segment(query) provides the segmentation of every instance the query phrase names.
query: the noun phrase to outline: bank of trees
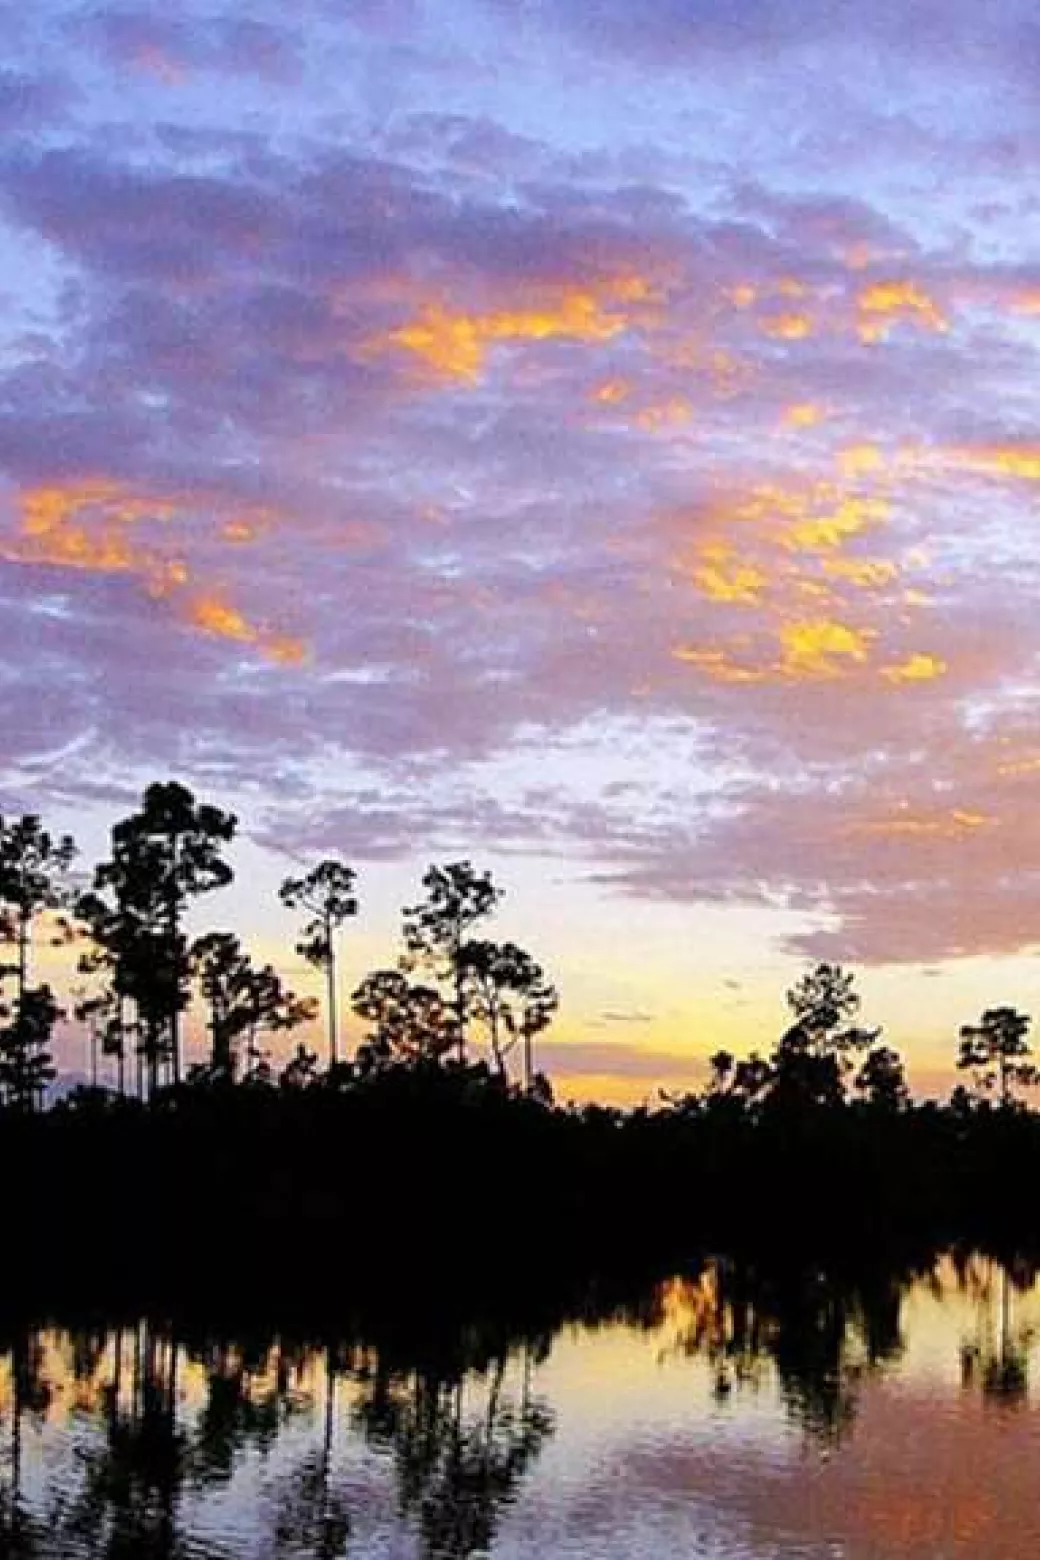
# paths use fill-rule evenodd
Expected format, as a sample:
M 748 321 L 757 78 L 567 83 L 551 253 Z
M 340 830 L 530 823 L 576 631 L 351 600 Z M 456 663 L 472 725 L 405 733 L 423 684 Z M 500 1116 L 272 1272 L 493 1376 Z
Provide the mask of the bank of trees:
M 0 1102 L 21 1113 L 38 1113 L 55 1076 L 52 1037 L 61 1016 L 80 1021 L 90 1036 L 90 1084 L 144 1102 L 191 1087 L 347 1088 L 396 1071 L 467 1070 L 497 1088 L 551 1104 L 549 1082 L 536 1066 L 537 1041 L 552 1021 L 560 999 L 551 978 L 530 951 L 489 935 L 503 892 L 488 873 L 463 860 L 431 866 L 422 879 L 422 896 L 403 910 L 401 950 L 395 960 L 367 974 L 351 993 L 348 1024 L 342 1018 L 340 944 L 361 908 L 356 872 L 333 856 L 282 882 L 278 898 L 298 916 L 295 952 L 323 976 L 321 999 L 293 992 L 271 962 L 259 963 L 232 930 L 194 931 L 200 912 L 234 877 L 227 853 L 238 831 L 238 819 L 172 781 L 148 786 L 138 807 L 112 827 L 109 854 L 89 873 L 79 871 L 75 841 L 50 834 L 39 817 L 0 818 L 0 934 L 8 952 L 0 970 Z M 863 1025 L 854 975 L 837 964 L 819 963 L 787 993 L 790 1021 L 769 1052 L 714 1053 L 705 1089 L 673 1099 L 662 1095 L 658 1112 L 744 1122 L 852 1109 L 890 1117 L 913 1111 L 902 1058 L 875 1027 Z M 952 1115 L 1019 1110 L 1040 1075 L 1032 1059 L 1029 1016 L 1007 1006 L 989 1008 L 959 1032 L 956 1063 L 963 1076 L 948 1104 Z M 65 943 L 64 964 L 75 963 L 79 982 L 64 1015 L 52 985 L 39 979 L 40 955 L 53 943 Z M 278 1035 L 296 1042 L 280 1072 L 271 1061 Z M 324 1064 L 307 1040 L 324 1028 Z M 192 1057 L 184 1038 L 190 1024 Z
M 36 816 L 0 820 L 0 997 L 0 1180 L 13 1189 L 9 1229 L 25 1274 L 45 1274 L 60 1260 L 59 1285 L 74 1265 L 123 1285 L 118 1245 L 126 1228 L 140 1241 L 139 1278 L 161 1292 L 184 1274 L 227 1268 L 224 1282 L 238 1282 L 248 1257 L 250 1282 L 269 1288 L 274 1250 L 354 1245 L 383 1270 L 424 1268 L 474 1282 L 490 1263 L 510 1263 L 510 1283 L 541 1267 L 682 1255 L 697 1242 L 820 1240 L 1031 1236 L 1040 1250 L 1040 1229 L 1029 1193 L 1040 1157 L 1040 1113 L 1027 1108 L 1035 1070 L 1027 1015 L 1009 1007 L 989 1007 L 955 1039 L 961 1080 L 947 1103 L 912 1099 L 897 1048 L 863 1017 L 854 975 L 836 964 L 816 964 L 788 992 L 788 1021 L 771 1047 L 741 1057 L 718 1050 L 703 1088 L 624 1111 L 604 1104 L 557 1106 L 538 1064 L 539 1043 L 559 1007 L 555 984 L 531 952 L 493 934 L 502 891 L 489 874 L 465 859 L 430 867 L 403 915 L 400 953 L 364 976 L 342 1003 L 342 945 L 364 908 L 364 887 L 348 864 L 332 856 L 285 882 L 279 898 L 296 917 L 296 952 L 318 972 L 320 997 L 297 992 L 211 913 L 229 882 L 237 819 L 170 782 L 148 786 L 138 807 L 114 825 L 106 858 L 86 873 L 69 838 L 53 836 Z M 76 974 L 67 1016 L 90 1037 L 90 1085 L 48 1097 L 60 1001 L 47 962 Z M 103 1190 L 118 1189 L 110 1220 L 99 1219 Z
M 534 1068 L 534 1039 L 549 1025 L 559 1003 L 555 987 L 533 955 L 510 942 L 495 942 L 483 934 L 503 894 L 488 875 L 464 860 L 430 868 L 423 880 L 424 898 L 404 911 L 401 954 L 394 964 L 366 975 L 351 996 L 354 1042 L 347 1057 L 340 1013 L 339 943 L 347 923 L 359 913 L 355 871 L 333 857 L 282 883 L 278 898 L 300 917 L 295 952 L 324 976 L 322 1001 L 294 993 L 271 963 L 258 964 L 234 932 L 222 928 L 191 935 L 192 907 L 233 881 L 227 851 L 239 828 L 235 816 L 196 798 L 184 785 L 169 781 L 148 786 L 137 809 L 112 827 L 110 853 L 85 879 L 71 871 L 78 852 L 71 837 L 52 838 L 36 815 L 0 820 L 0 936 L 11 955 L 0 967 L 0 1100 L 20 1112 L 38 1112 L 55 1074 L 51 1043 L 60 1017 L 76 1019 L 90 1035 L 91 1088 L 106 1078 L 117 1094 L 146 1101 L 187 1086 L 282 1085 L 290 1090 L 317 1081 L 340 1088 L 395 1067 L 466 1066 L 480 1053 L 483 1071 L 500 1086 L 512 1086 L 518 1072 L 524 1092 L 547 1094 L 547 1084 Z M 75 1002 L 63 1011 L 50 984 L 34 982 L 33 951 L 37 939 L 65 946 L 64 962 L 76 965 Z M 327 1066 L 301 1041 L 279 1075 L 272 1063 L 270 1037 L 310 1027 L 323 1017 L 327 1038 Z M 189 1062 L 183 1037 L 191 1017 L 208 1038 L 208 1057 Z

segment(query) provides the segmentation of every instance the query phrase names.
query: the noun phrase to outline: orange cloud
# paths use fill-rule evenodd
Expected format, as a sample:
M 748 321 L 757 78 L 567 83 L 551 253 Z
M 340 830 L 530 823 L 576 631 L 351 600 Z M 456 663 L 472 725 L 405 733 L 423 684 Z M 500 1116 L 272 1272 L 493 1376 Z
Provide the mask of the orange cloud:
M 876 342 L 884 339 L 895 324 L 910 323 L 922 329 L 944 334 L 950 328 L 948 319 L 934 299 L 918 284 L 910 280 L 887 280 L 873 283 L 863 288 L 857 298 L 859 336 L 865 342 Z
M 706 542 L 700 549 L 700 565 L 692 571 L 692 577 L 698 590 L 711 600 L 741 604 L 753 604 L 759 602 L 768 582 L 766 574 L 756 566 L 741 562 L 733 549 L 726 542 Z
M 763 530 L 770 545 L 789 551 L 827 552 L 836 549 L 852 537 L 887 520 L 891 511 L 888 501 L 828 480 L 757 483 L 743 495 L 719 510 L 717 518 L 722 523 L 750 523 Z
M 680 426 L 690 421 L 693 414 L 689 401 L 680 396 L 675 396 L 662 403 L 650 405 L 640 410 L 636 417 L 636 424 L 646 431 L 659 431 L 664 428 Z
M 837 465 L 844 476 L 852 478 L 884 471 L 885 459 L 879 447 L 869 443 L 860 443 L 843 447 L 837 454 Z
M 605 284 L 599 293 L 579 288 L 563 288 L 539 299 L 537 307 L 474 313 L 454 311 L 438 302 L 425 305 L 412 321 L 365 344 L 364 355 L 371 355 L 396 347 L 403 348 L 422 360 L 438 378 L 476 384 L 484 371 L 489 350 L 498 345 L 561 339 L 600 345 L 625 332 L 635 320 L 629 305 L 649 302 L 655 294 L 643 277 L 620 277 Z
M 613 379 L 604 382 L 595 387 L 591 393 L 591 398 L 599 404 L 608 405 L 616 405 L 627 399 L 631 392 L 630 386 L 622 379 Z
M 773 339 L 796 341 L 808 338 L 813 332 L 813 322 L 807 314 L 790 312 L 768 317 L 762 321 L 762 328 L 765 334 Z
M 165 525 L 200 505 L 178 495 L 142 493 L 115 479 L 92 478 L 28 488 L 20 497 L 20 531 L 5 553 L 12 562 L 42 564 L 100 573 L 126 573 L 137 577 L 152 599 L 181 598 L 192 584 L 192 572 L 185 560 L 162 546 L 141 539 L 133 530 L 154 521 Z M 186 621 L 208 634 L 253 646 L 273 660 L 286 663 L 302 660 L 305 649 L 298 641 L 258 631 L 235 609 L 209 593 L 190 599 L 181 611 Z M 240 513 L 220 525 L 217 533 L 225 540 L 248 542 L 273 516 L 260 505 L 254 512 Z
M 985 827 L 994 825 L 996 820 L 983 813 L 960 809 L 929 813 L 913 813 L 908 803 L 902 803 L 896 816 L 859 823 L 852 826 L 853 831 L 888 835 L 936 837 L 955 839 L 968 836 Z
M 240 611 L 215 594 L 209 594 L 189 600 L 185 614 L 187 621 L 209 636 L 256 647 L 271 659 L 281 664 L 297 664 L 305 660 L 306 650 L 301 641 L 285 637 L 273 636 L 248 621 Z
M 147 520 L 168 521 L 176 512 L 176 503 L 166 496 L 138 494 L 120 482 L 99 478 L 66 483 L 46 484 L 25 491 L 20 498 L 20 537 L 8 554 L 13 561 L 47 564 L 104 573 L 135 572 L 150 578 L 164 576 L 170 564 L 153 550 L 141 545 L 128 534 L 132 524 Z
M 886 585 L 898 577 L 898 566 L 888 559 L 866 559 L 839 557 L 829 557 L 822 560 L 821 567 L 826 575 L 864 589 L 874 589 Z
M 883 667 L 880 674 L 884 679 L 894 684 L 932 681 L 944 675 L 947 669 L 947 663 L 939 657 L 921 652 L 915 652 L 899 663 Z
M 1040 481 L 1040 445 L 999 445 L 995 446 L 961 447 L 951 452 L 955 459 L 969 469 L 987 475 L 1006 476 L 1027 481 Z
M 790 622 L 781 626 L 779 637 L 783 655 L 779 667 L 781 674 L 799 679 L 830 678 L 840 674 L 848 662 L 865 663 L 868 657 L 869 645 L 876 635 L 870 629 L 860 629 L 831 619 L 816 619 Z
M 804 507 L 805 518 L 795 520 L 786 533 L 784 543 L 789 549 L 815 552 L 836 549 L 850 539 L 888 519 L 891 508 L 886 500 L 852 495 L 843 495 L 830 484 L 820 483 L 809 495 Z
M 756 683 L 766 681 L 769 675 L 768 669 L 746 665 L 732 659 L 722 649 L 679 644 L 673 649 L 672 656 L 675 660 L 701 668 L 714 680 L 723 682 L 744 683 Z
M 821 618 L 781 624 L 777 638 L 779 652 L 776 658 L 756 664 L 732 653 L 748 645 L 747 638 L 734 639 L 727 647 L 680 644 L 672 649 L 672 659 L 698 668 L 716 682 L 749 683 L 831 680 L 848 675 L 853 666 L 862 666 L 867 662 L 871 644 L 876 636 L 872 630 L 858 628 L 835 620 Z
M 795 403 L 785 409 L 782 420 L 784 426 L 798 428 L 811 428 L 822 422 L 826 414 L 823 409 L 813 403 Z

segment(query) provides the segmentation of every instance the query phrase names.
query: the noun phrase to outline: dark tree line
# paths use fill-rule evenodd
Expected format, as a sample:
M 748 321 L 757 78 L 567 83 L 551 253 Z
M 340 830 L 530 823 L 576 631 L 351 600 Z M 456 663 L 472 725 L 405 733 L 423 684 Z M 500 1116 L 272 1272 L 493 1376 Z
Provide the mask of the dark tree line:
M 99 1056 L 114 1063 L 116 1092 L 145 1100 L 184 1084 L 272 1084 L 275 1080 L 265 1040 L 315 1021 L 319 1003 L 288 990 L 272 964 L 258 966 L 233 931 L 214 929 L 192 939 L 186 927 L 194 902 L 228 885 L 234 876 L 225 851 L 237 833 L 236 817 L 198 799 L 182 784 L 172 782 L 149 785 L 138 810 L 112 827 L 110 857 L 96 866 L 90 889 L 76 893 L 68 873 L 77 851 L 71 838 L 52 839 L 36 816 L 0 821 L 0 934 L 15 956 L 0 968 L 0 990 L 15 989 L 1 1011 L 6 1026 L 0 1036 L 0 1091 L 8 1106 L 38 1112 L 55 1074 L 51 1049 L 54 1027 L 63 1014 L 50 986 L 31 983 L 33 931 L 47 923 L 51 940 L 76 945 L 80 984 L 73 1013 L 90 1035 L 91 1087 L 99 1085 Z M 344 925 L 359 913 L 355 870 L 335 858 L 281 884 L 280 902 L 302 915 L 295 951 L 324 975 L 328 1054 L 325 1079 L 339 1086 L 394 1066 L 467 1065 L 476 1030 L 486 1045 L 490 1073 L 501 1083 L 510 1082 L 510 1057 L 518 1050 L 526 1093 L 547 1086 L 534 1070 L 533 1041 L 551 1020 L 559 1001 L 554 987 L 534 957 L 514 944 L 476 936 L 504 895 L 487 874 L 462 861 L 431 867 L 422 882 L 426 897 L 403 912 L 403 950 L 396 965 L 370 973 L 351 995 L 352 1014 L 365 1026 L 351 1060 L 343 1060 L 339 1000 L 338 944 Z M 206 1063 L 185 1066 L 184 1016 L 193 1002 L 204 1007 L 210 1045 Z M 321 1077 L 317 1054 L 301 1044 L 278 1079 L 287 1088 L 299 1088 Z
M 717 1051 L 704 1088 L 626 1111 L 600 1104 L 557 1106 L 535 1047 L 558 1008 L 557 989 L 529 951 L 490 935 L 503 891 L 469 860 L 431 867 L 403 916 L 401 955 L 361 979 L 349 998 L 349 1032 L 341 1017 L 339 939 L 361 909 L 356 874 L 332 858 L 283 883 L 280 899 L 299 914 L 297 951 L 325 977 L 325 1003 L 297 994 L 226 927 L 197 931 L 200 904 L 215 904 L 233 874 L 228 858 L 238 821 L 173 781 L 148 787 L 139 808 L 113 827 L 110 852 L 83 889 L 74 885 L 74 842 L 49 835 L 38 818 L 0 819 L 0 926 L 10 955 L 0 970 L 0 1175 L 11 1188 L 8 1229 L 24 1271 L 47 1275 L 63 1254 L 98 1245 L 99 1187 L 120 1188 L 106 1241 L 130 1226 L 140 1236 L 140 1281 L 177 1282 L 178 1254 L 188 1247 L 241 1282 L 272 1225 L 330 1250 L 335 1232 L 364 1238 L 390 1272 L 417 1263 L 473 1281 L 475 1257 L 523 1272 L 535 1254 L 550 1269 L 660 1260 L 695 1249 L 794 1239 L 820 1243 L 1019 1238 L 1040 1244 L 1040 1223 L 1028 1191 L 1040 1159 L 1040 1116 L 1023 1102 L 1036 1079 L 1026 1014 L 993 1006 L 957 1036 L 961 1078 L 947 1103 L 912 1099 L 899 1052 L 862 1019 L 854 975 L 834 963 L 814 966 L 788 992 L 789 1021 L 771 1048 L 740 1057 Z M 54 1072 L 51 1043 L 60 1003 L 38 972 L 52 942 L 79 965 L 76 1010 L 90 1040 L 90 1083 L 41 1108 Z M 325 1007 L 327 1063 L 302 1038 Z M 204 1060 L 184 1054 L 189 1019 L 207 1039 Z M 272 1064 L 273 1038 L 292 1035 L 295 1049 L 280 1070 Z
M 238 830 L 236 817 L 198 799 L 182 784 L 150 784 L 138 809 L 112 827 L 110 857 L 97 865 L 88 891 L 74 890 L 70 870 L 78 852 L 71 837 L 52 837 L 35 814 L 0 820 L 0 934 L 10 953 L 0 968 L 0 1092 L 7 1105 L 38 1111 L 55 1073 L 51 1048 L 54 1027 L 63 1014 L 50 984 L 33 981 L 34 944 L 39 940 L 75 943 L 81 984 L 72 1014 L 86 1026 L 91 1042 L 91 1085 L 98 1085 L 98 1055 L 114 1063 L 116 1091 L 145 1099 L 182 1082 L 273 1082 L 267 1038 L 314 1022 L 319 1004 L 290 991 L 271 964 L 258 966 L 234 932 L 214 929 L 192 939 L 185 928 L 193 903 L 233 881 L 226 853 Z M 489 875 L 465 860 L 430 868 L 423 879 L 424 898 L 403 910 L 402 952 L 396 963 L 366 975 L 351 996 L 351 1011 L 363 1028 L 350 1060 L 345 1060 L 339 997 L 338 944 L 346 923 L 358 915 L 357 874 L 333 857 L 280 885 L 280 902 L 302 915 L 295 951 L 324 975 L 329 1080 L 342 1084 L 396 1066 L 467 1065 L 476 1033 L 484 1043 L 490 1074 L 504 1083 L 518 1067 L 524 1092 L 548 1089 L 534 1067 L 534 1043 L 559 1006 L 556 989 L 536 960 L 519 946 L 482 935 L 504 894 Z M 806 973 L 787 995 L 792 1021 L 769 1055 L 714 1053 L 703 1103 L 732 1112 L 840 1106 L 853 1099 L 895 1113 L 911 1104 L 902 1059 L 879 1033 L 857 1023 L 860 1001 L 851 972 L 823 962 Z M 951 1108 L 963 1112 L 992 1102 L 1007 1111 L 1040 1077 L 1031 1059 L 1028 1015 L 997 1006 L 960 1031 L 956 1066 L 968 1076 L 951 1097 Z M 210 1057 L 186 1069 L 183 1040 L 184 1015 L 193 1001 L 205 1008 Z M 320 1076 L 317 1054 L 300 1045 L 281 1077 L 292 1088 Z

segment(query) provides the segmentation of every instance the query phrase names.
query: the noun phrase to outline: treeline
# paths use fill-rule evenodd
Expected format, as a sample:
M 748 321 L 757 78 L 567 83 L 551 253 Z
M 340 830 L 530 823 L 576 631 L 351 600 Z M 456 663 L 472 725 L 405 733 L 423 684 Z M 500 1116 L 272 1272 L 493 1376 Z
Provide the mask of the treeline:
M 53 837 L 35 814 L 0 821 L 0 932 L 14 956 L 0 968 L 0 1101 L 16 1111 L 39 1111 L 56 1074 L 51 1043 L 58 1018 L 74 1016 L 90 1036 L 90 1085 L 96 1088 L 106 1058 L 118 1095 L 154 1101 L 163 1089 L 223 1085 L 304 1087 L 320 1077 L 318 1054 L 302 1044 L 278 1077 L 265 1042 L 317 1019 L 318 1003 L 288 990 L 273 965 L 258 966 L 233 932 L 214 929 L 191 939 L 184 924 L 192 903 L 234 880 L 225 852 L 238 830 L 235 816 L 197 800 L 185 786 L 172 782 L 148 786 L 139 809 L 112 827 L 110 857 L 95 867 L 90 889 L 76 892 L 69 882 L 77 847 L 71 836 Z M 337 959 L 338 934 L 359 909 L 354 869 L 336 858 L 282 883 L 278 897 L 302 917 L 296 952 L 325 977 L 328 1059 L 322 1082 L 336 1089 L 395 1065 L 467 1064 L 473 1030 L 479 1030 L 494 1077 L 507 1082 L 513 1053 L 520 1058 L 525 1093 L 547 1089 L 533 1066 L 535 1037 L 549 1024 L 558 1004 L 557 992 L 537 961 L 521 947 L 479 936 L 503 895 L 492 879 L 465 860 L 430 868 L 422 882 L 426 897 L 403 912 L 403 951 L 396 965 L 370 973 L 352 994 L 353 1012 L 364 1029 L 351 1060 L 341 1059 Z M 50 986 L 32 980 L 34 939 L 41 925 L 49 939 L 71 947 L 80 983 L 72 1015 L 64 1015 Z M 209 1059 L 186 1067 L 182 1019 L 193 1000 L 206 1010 Z
M 534 1068 L 534 1043 L 558 1010 L 558 992 L 538 962 L 523 948 L 479 935 L 503 896 L 489 875 L 465 860 L 430 868 L 423 879 L 424 899 L 403 911 L 401 955 L 392 966 L 369 973 L 350 997 L 361 1036 L 349 1059 L 341 1055 L 337 960 L 339 934 L 359 910 L 355 870 L 335 857 L 281 883 L 279 899 L 301 916 L 296 952 L 324 976 L 328 1059 L 323 1073 L 317 1055 L 302 1044 L 278 1075 L 265 1042 L 316 1020 L 319 1004 L 290 991 L 271 964 L 258 966 L 232 930 L 210 930 L 191 939 L 184 924 L 192 903 L 233 882 L 226 852 L 237 831 L 237 819 L 170 781 L 148 786 L 138 810 L 114 824 L 109 857 L 94 868 L 88 890 L 72 888 L 75 841 L 50 834 L 36 814 L 0 820 L 0 937 L 11 951 L 0 967 L 0 1104 L 30 1113 L 40 1108 L 56 1075 L 51 1046 L 58 1019 L 71 1016 L 85 1026 L 90 1039 L 90 1087 L 98 1088 L 105 1060 L 116 1093 L 148 1101 L 170 1087 L 232 1084 L 342 1087 L 390 1067 L 466 1066 L 477 1037 L 488 1060 L 488 1076 L 508 1085 L 514 1057 L 519 1060 L 523 1092 L 551 1101 L 548 1080 Z M 716 1052 L 704 1095 L 661 1100 L 688 1115 L 693 1108 L 755 1118 L 766 1112 L 838 1107 L 853 1100 L 891 1113 L 910 1107 L 903 1060 L 876 1030 L 858 1024 L 860 1001 L 851 972 L 821 962 L 786 994 L 792 1022 L 769 1055 Z M 949 1107 L 960 1115 L 993 1102 L 1006 1110 L 1040 1079 L 1028 1042 L 1029 1017 L 1009 1007 L 994 1007 L 960 1031 L 957 1065 L 968 1077 L 952 1094 Z M 33 950 L 42 924 L 47 941 L 69 945 L 79 978 L 71 1014 L 63 1012 L 49 984 L 33 981 Z M 209 1058 L 185 1067 L 182 1017 L 194 1000 L 206 1011 Z
M 908 1257 L 937 1243 L 965 1240 L 1009 1250 L 1040 1247 L 1040 1224 L 1031 1190 L 1040 1158 L 1040 1118 L 1021 1098 L 1036 1079 L 1025 1014 L 995 1006 L 959 1033 L 957 1060 L 963 1078 L 945 1104 L 911 1098 L 899 1054 L 861 1020 L 854 977 L 836 965 L 818 964 L 787 993 L 792 1021 L 768 1053 L 713 1055 L 706 1087 L 632 1110 L 555 1104 L 535 1050 L 559 1003 L 552 980 L 525 949 L 484 936 L 502 891 L 467 860 L 429 869 L 422 899 L 404 911 L 401 958 L 364 978 L 350 999 L 358 1038 L 346 1056 L 336 1007 L 338 935 L 358 910 L 355 872 L 334 859 L 282 884 L 281 899 L 300 913 L 299 952 L 326 977 L 327 1064 L 303 1044 L 277 1073 L 266 1050 L 272 1036 L 317 1018 L 316 1004 L 288 990 L 273 967 L 256 965 L 230 930 L 189 937 L 185 921 L 193 901 L 228 884 L 235 820 L 175 783 L 149 786 L 139 809 L 113 827 L 111 851 L 82 890 L 68 887 L 75 847 L 31 816 L 0 823 L 0 904 L 12 958 L 4 970 L 6 1005 L 0 1037 L 0 1178 L 7 1189 L 5 1228 L 23 1278 L 45 1298 L 85 1271 L 97 1302 L 118 1303 L 129 1287 L 163 1295 L 195 1282 L 288 1297 L 347 1268 L 352 1287 L 414 1285 L 416 1272 L 466 1292 L 621 1270 L 659 1271 L 707 1251 L 868 1248 Z M 66 940 L 82 981 L 75 1010 L 94 1038 L 95 1068 L 109 1065 L 115 1086 L 81 1086 L 43 1110 L 58 1001 L 32 968 L 39 938 Z M 187 1065 L 182 1032 L 193 1000 L 207 1012 L 208 1056 Z M 133 1232 L 133 1264 L 123 1260 L 127 1231 Z

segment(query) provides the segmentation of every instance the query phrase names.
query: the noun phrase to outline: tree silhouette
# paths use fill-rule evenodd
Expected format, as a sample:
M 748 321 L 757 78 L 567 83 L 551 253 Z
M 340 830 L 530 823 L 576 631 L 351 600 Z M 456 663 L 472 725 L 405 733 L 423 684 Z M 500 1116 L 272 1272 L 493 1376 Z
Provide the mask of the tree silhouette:
M 103 1056 L 116 1059 L 116 1092 L 122 1097 L 125 1093 L 125 1064 L 127 1044 L 135 1028 L 128 1020 L 126 1000 L 111 983 L 99 992 L 81 995 L 74 1009 L 75 1018 L 88 1026 L 90 1037 L 92 1087 L 97 1085 L 97 1049 L 99 1045 Z M 82 973 L 106 969 L 108 962 L 104 951 L 96 944 L 91 952 L 81 957 L 78 967 Z
M 317 1053 L 308 1050 L 301 1042 L 280 1075 L 279 1084 L 283 1089 L 291 1091 L 300 1090 L 311 1086 L 318 1081 L 318 1060 Z
M 213 931 L 197 940 L 191 948 L 191 964 L 210 1015 L 211 1051 L 211 1076 L 233 1081 L 237 1068 L 236 1046 L 244 1041 L 246 1064 L 256 1052 L 260 1033 L 288 1031 L 314 1018 L 317 1006 L 313 999 L 301 999 L 285 989 L 272 965 L 256 969 L 235 935 Z
M 752 1110 L 760 1101 L 770 1086 L 774 1077 L 772 1065 L 756 1052 L 740 1060 L 727 1050 L 720 1050 L 709 1058 L 710 1075 L 705 1097 L 708 1104 L 717 1112 L 721 1110 L 741 1115 Z
M 165 1010 L 165 982 L 157 982 L 152 960 L 155 940 L 147 935 L 138 917 L 94 892 L 87 892 L 78 899 L 75 914 L 89 946 L 78 960 L 78 970 L 85 975 L 99 975 L 106 981 L 101 991 L 81 1004 L 81 1016 L 100 1025 L 103 1052 L 116 1058 L 119 1094 L 125 1093 L 125 1064 L 128 1044 L 132 1039 L 137 1044 L 139 1093 L 142 1085 L 140 1060 L 147 1059 L 155 1080 L 162 1047 L 162 1023 Z
M 41 1107 L 47 1086 L 57 1074 L 47 1047 L 60 1011 L 49 986 L 25 989 L 9 1021 L 0 1031 L 0 1086 L 6 1103 L 19 1111 L 34 1111 Z
M 27 814 L 18 819 L 6 820 L 0 815 L 0 928 L 6 940 L 15 942 L 17 995 L 19 1001 L 30 983 L 29 963 L 33 923 L 43 911 L 64 908 L 70 900 L 65 876 L 77 852 L 73 839 L 67 835 L 55 839 L 43 828 L 38 815 Z
M 530 1090 L 532 1082 L 532 1046 L 534 1036 L 546 1028 L 558 1006 L 558 994 L 541 967 L 526 951 L 509 942 L 500 944 L 484 940 L 469 940 L 462 945 L 459 955 L 470 1015 L 485 1026 L 496 1072 L 503 1080 L 507 1078 L 507 1056 L 519 1042 L 523 1041 L 523 1072 L 525 1092 Z
M 228 884 L 234 876 L 221 851 L 235 834 L 237 819 L 211 805 L 198 802 L 190 790 L 176 782 L 150 784 L 145 792 L 140 810 L 116 824 L 111 831 L 111 859 L 99 865 L 95 874 L 95 894 L 80 902 L 89 923 L 118 966 L 123 990 L 134 998 L 142 1025 L 151 1092 L 157 1085 L 160 1060 L 169 1059 L 175 1083 L 181 1079 L 179 1018 L 189 998 L 190 954 L 182 926 L 185 909 L 192 899 Z M 107 891 L 113 896 L 114 906 L 101 897 Z
M 1034 1086 L 1040 1079 L 1040 1072 L 1028 1059 L 1033 1051 L 1026 1036 L 1032 1019 L 1009 1006 L 984 1010 L 978 1024 L 961 1026 L 957 1068 L 973 1073 L 976 1087 L 983 1095 L 996 1091 L 1001 1108 L 1008 1108 L 1013 1102 L 1015 1089 Z
M 56 1074 L 46 1048 L 60 1011 L 48 985 L 32 987 L 30 961 L 34 922 L 45 911 L 65 908 L 71 895 L 65 877 L 76 854 L 76 846 L 70 835 L 54 838 L 44 829 L 39 816 L 30 813 L 9 821 L 0 816 L 0 938 L 15 945 L 15 962 L 0 973 L 15 976 L 14 1006 L 3 1015 L 11 1020 L 0 1034 L 0 1074 L 6 1098 L 20 1109 L 34 1109 L 42 1105 L 44 1089 Z
M 302 908 L 310 918 L 304 926 L 296 949 L 308 962 L 326 973 L 330 1069 L 338 1063 L 336 941 L 338 931 L 347 920 L 358 914 L 358 902 L 354 892 L 356 872 L 341 862 L 329 859 L 320 863 L 302 878 L 286 878 L 279 891 L 279 898 L 288 908 Z
M 371 1026 L 356 1054 L 361 1073 L 370 1073 L 398 1063 L 411 1066 L 442 1061 L 455 1041 L 451 1014 L 440 994 L 431 987 L 411 982 L 400 970 L 377 970 L 368 975 L 353 993 L 352 1004 L 355 1013 Z
M 468 1011 L 466 973 L 463 951 L 471 928 L 491 915 L 503 894 L 493 883 L 489 873 L 476 871 L 468 859 L 440 867 L 432 865 L 421 880 L 427 897 L 404 911 L 403 928 L 406 950 L 402 965 L 407 970 L 421 965 L 449 984 L 452 993 L 453 1025 L 459 1062 L 465 1061 Z
M 881 1030 L 863 1030 L 851 1022 L 860 1008 L 860 999 L 854 988 L 854 976 L 839 965 L 819 963 L 788 991 L 786 999 L 794 1020 L 771 1055 L 773 1074 L 770 1090 L 771 1102 L 793 1107 L 806 1104 L 837 1106 L 844 1100 L 846 1079 L 854 1067 L 854 1055 L 869 1049 L 876 1041 Z
M 868 1053 L 855 1079 L 854 1088 L 872 1107 L 889 1112 L 897 1111 L 905 1106 L 909 1097 L 904 1068 L 901 1058 L 892 1048 L 883 1045 L 872 1048 Z

